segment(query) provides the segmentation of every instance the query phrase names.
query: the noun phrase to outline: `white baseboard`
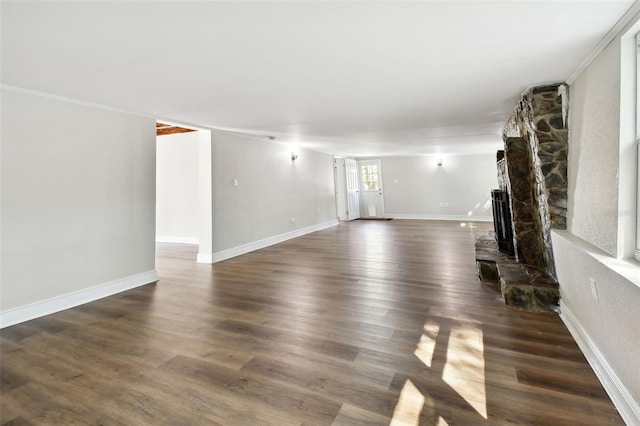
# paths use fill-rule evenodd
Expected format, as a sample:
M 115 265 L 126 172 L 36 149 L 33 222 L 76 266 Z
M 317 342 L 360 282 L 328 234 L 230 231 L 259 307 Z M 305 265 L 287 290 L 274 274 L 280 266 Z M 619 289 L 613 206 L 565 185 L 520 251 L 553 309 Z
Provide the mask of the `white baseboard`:
M 625 422 L 630 425 L 640 425 L 640 405 L 634 399 L 632 395 L 618 376 L 585 330 L 574 315 L 568 306 L 561 299 L 560 304 L 560 317 L 568 329 L 580 348 Z
M 214 254 L 212 253 L 200 253 L 200 251 L 197 255 L 197 259 L 196 262 L 199 263 L 210 263 L 208 264 L 214 263 Z
M 298 237 L 304 235 L 338 225 L 338 220 L 333 220 L 304 228 L 299 229 L 267 238 L 213 253 L 198 253 L 197 260 L 198 263 L 215 263 L 237 256 L 244 254 Z
M 195 245 L 199 244 L 199 237 L 193 237 L 171 236 L 156 236 L 156 242 L 165 243 L 191 244 L 195 244 Z
M 150 271 L 126 277 L 67 294 L 0 312 L 0 328 L 3 328 L 71 308 L 118 293 L 138 287 L 158 280 L 156 270 Z
M 461 221 L 468 222 L 473 221 L 490 222 L 494 221 L 492 216 L 480 216 L 458 215 L 435 215 L 413 214 L 387 214 L 386 218 L 399 219 L 422 220 L 444 220 Z

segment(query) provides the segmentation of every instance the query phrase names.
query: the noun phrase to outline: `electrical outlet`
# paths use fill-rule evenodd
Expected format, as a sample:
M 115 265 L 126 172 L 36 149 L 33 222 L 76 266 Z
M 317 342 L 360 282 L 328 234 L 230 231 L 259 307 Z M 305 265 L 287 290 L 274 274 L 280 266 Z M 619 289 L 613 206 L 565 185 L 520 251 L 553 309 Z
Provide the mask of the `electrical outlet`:
M 238 179 L 233 179 L 233 186 L 236 187 L 240 184 L 239 183 Z
M 595 280 L 593 279 L 589 279 L 590 286 L 592 295 L 593 297 L 596 302 L 599 302 L 599 299 L 597 289 L 597 285 Z
M 444 203 L 441 202 L 440 204 L 440 208 L 444 208 Z
M 290 220 L 291 223 L 295 223 L 295 218 L 293 217 L 291 217 Z
M 447 201 L 445 204 L 445 208 L 448 208 L 449 207 L 449 203 Z

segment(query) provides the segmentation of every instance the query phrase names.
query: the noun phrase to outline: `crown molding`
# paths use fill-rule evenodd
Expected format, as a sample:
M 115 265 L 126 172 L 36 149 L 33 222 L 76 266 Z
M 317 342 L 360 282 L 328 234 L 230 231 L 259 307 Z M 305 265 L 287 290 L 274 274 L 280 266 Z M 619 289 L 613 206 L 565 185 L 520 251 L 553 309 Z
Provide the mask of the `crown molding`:
M 153 119 L 170 125 L 179 126 L 195 130 L 218 130 L 215 128 L 178 121 L 169 118 L 165 119 L 163 115 L 159 117 L 146 112 L 132 110 L 124 108 L 116 107 L 64 96 L 6 84 L 0 84 L 0 89 L 40 97 L 83 106 L 120 113 Z
M 636 0 L 625 13 L 603 38 L 575 71 L 570 76 L 566 81 L 568 84 L 572 84 L 576 79 L 607 46 L 614 39 L 632 22 L 634 18 L 637 18 L 640 13 L 640 0 Z

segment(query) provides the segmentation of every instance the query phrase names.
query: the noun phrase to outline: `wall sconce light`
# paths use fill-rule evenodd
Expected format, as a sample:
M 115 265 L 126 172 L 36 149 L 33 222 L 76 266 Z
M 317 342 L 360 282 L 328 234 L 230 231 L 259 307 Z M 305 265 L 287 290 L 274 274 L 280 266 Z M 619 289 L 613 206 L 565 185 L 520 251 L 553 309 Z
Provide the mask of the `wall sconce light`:
M 291 160 L 294 161 L 297 159 L 298 159 L 299 155 L 296 152 L 292 151 L 291 154 Z
M 437 158 L 437 166 L 443 166 L 443 160 L 439 158 L 438 160 Z

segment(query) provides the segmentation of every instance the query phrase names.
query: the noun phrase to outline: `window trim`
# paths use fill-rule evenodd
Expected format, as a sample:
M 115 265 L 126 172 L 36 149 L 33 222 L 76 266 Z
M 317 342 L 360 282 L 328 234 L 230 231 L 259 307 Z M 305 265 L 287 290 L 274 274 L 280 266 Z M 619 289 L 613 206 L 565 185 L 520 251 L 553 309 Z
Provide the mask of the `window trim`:
M 638 261 L 640 261 L 640 134 L 636 140 L 636 207 L 635 211 L 636 223 L 636 233 L 634 254 L 634 258 Z M 636 127 L 640 129 L 640 119 L 636 119 Z M 638 109 L 640 109 L 640 89 L 639 87 L 638 102 Z M 638 55 L 640 59 L 640 50 Z M 639 86 L 640 85 L 640 81 L 638 81 Z
M 636 189 L 635 193 L 636 197 L 635 208 L 635 222 L 636 230 L 635 237 L 634 258 L 638 261 L 640 261 L 640 32 L 638 32 L 635 37 L 636 43 L 636 68 L 635 72 L 636 94 L 636 177 Z

